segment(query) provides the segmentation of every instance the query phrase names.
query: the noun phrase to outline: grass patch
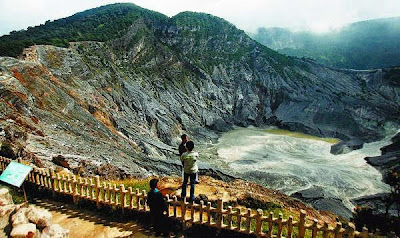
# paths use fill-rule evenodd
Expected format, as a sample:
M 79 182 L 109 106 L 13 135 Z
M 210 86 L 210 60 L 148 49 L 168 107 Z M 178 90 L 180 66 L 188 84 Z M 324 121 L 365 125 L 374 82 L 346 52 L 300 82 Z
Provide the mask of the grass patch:
M 120 183 L 121 184 L 124 184 L 125 188 L 132 187 L 132 189 L 135 191 L 137 187 L 141 193 L 142 190 L 149 191 L 150 189 L 149 183 L 152 178 L 153 177 L 148 177 L 150 178 L 142 179 L 138 179 L 126 178 L 122 180 L 115 180 L 109 181 L 113 184 L 117 184 L 119 188 Z
M 322 141 L 333 144 L 338 143 L 340 140 L 336 138 L 323 138 L 315 136 L 305 134 L 297 132 L 287 131 L 289 130 L 277 129 L 267 129 L 266 132 L 271 134 L 280 135 L 284 135 L 292 137 L 299 138 L 315 140 Z
M 22 187 L 21 188 L 21 189 L 16 188 L 11 186 L 12 185 L 7 185 L 2 183 L 1 185 L 0 183 L 0 189 L 5 188 L 9 190 L 10 194 L 12 197 L 14 204 L 20 204 L 24 202 L 25 201 L 24 198 Z

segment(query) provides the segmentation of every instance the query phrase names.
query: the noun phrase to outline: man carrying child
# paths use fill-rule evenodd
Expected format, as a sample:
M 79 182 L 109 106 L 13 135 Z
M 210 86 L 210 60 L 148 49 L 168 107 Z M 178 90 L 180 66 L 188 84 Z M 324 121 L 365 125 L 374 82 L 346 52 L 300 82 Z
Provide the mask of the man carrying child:
M 186 197 L 186 194 L 187 184 L 190 177 L 190 196 L 189 201 L 194 201 L 195 197 L 194 194 L 197 177 L 198 169 L 197 162 L 199 155 L 198 153 L 193 151 L 194 147 L 194 143 L 192 141 L 188 141 L 187 143 L 186 141 L 186 152 L 184 152 L 181 156 L 181 160 L 183 164 L 184 172 L 184 176 L 183 180 L 181 197 L 183 198 Z

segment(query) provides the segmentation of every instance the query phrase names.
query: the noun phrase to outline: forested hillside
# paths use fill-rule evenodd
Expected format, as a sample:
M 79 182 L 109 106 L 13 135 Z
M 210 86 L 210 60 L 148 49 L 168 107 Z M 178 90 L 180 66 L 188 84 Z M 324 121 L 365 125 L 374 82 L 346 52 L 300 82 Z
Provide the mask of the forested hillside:
M 371 69 L 395 66 L 400 65 L 399 48 L 400 50 L 400 18 L 385 18 L 353 23 L 337 31 L 322 34 L 318 34 L 309 32 L 292 32 L 288 29 L 276 28 L 260 28 L 257 33 L 252 35 L 253 38 L 261 43 L 286 55 L 311 58 L 321 63 L 341 68 L 364 69 Z
M 23 49 L 32 45 L 38 44 L 51 45 L 63 47 L 68 46 L 68 42 L 85 41 L 105 41 L 122 36 L 138 18 L 143 17 L 146 22 L 158 22 L 169 18 L 159 13 L 142 8 L 132 4 L 114 4 L 89 10 L 75 14 L 69 17 L 60 19 L 53 21 L 47 21 L 42 25 L 34 27 L 30 27 L 26 30 L 14 31 L 7 35 L 0 37 L 0 56 L 11 56 L 15 57 L 22 53 Z

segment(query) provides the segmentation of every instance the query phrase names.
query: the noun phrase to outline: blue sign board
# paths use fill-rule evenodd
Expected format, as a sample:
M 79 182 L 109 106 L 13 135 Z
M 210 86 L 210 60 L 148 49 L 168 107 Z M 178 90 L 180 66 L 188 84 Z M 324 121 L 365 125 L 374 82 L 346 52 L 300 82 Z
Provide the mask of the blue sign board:
M 0 180 L 4 182 L 12 185 L 18 187 L 20 187 L 24 181 L 26 177 L 30 172 L 33 168 L 29 166 L 12 161 L 6 168 L 2 173 L 0 176 Z

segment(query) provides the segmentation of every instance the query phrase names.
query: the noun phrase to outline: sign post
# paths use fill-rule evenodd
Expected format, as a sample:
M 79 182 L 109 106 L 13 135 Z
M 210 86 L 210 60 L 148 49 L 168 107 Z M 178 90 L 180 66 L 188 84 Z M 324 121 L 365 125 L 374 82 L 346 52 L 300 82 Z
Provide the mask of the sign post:
M 31 171 L 33 168 L 29 166 L 12 161 L 2 173 L 0 176 L 0 181 L 2 181 L 9 184 L 19 188 L 23 183 L 26 177 Z M 25 202 L 27 202 L 26 191 L 25 193 L 24 185 L 23 188 Z

